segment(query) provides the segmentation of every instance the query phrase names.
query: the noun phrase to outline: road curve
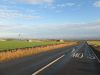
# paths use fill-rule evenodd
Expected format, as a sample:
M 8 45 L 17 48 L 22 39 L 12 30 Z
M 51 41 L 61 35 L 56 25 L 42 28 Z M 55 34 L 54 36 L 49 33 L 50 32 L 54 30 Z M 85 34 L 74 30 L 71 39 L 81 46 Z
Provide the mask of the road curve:
M 23 58 L 8 62 L 4 63 L 0 63 L 0 75 L 100 75 L 100 64 L 99 60 L 92 50 L 88 45 L 86 42 L 82 42 L 80 45 L 71 47 L 68 48 L 68 47 L 63 48 L 54 50 L 55 51 L 51 51 L 39 54 L 35 56 L 32 56 Z

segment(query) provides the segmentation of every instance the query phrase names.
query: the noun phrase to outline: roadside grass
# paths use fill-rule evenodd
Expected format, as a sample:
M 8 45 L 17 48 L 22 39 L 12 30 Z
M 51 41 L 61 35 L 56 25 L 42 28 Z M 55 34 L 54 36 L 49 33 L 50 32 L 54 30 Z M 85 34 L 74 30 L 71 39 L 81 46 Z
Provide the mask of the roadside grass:
M 91 46 L 91 47 L 96 55 L 99 59 L 100 61 L 100 41 L 88 41 L 88 42 Z
M 22 57 L 34 55 L 44 52 L 53 50 L 58 48 L 62 48 L 62 47 L 75 45 L 78 43 L 75 42 L 65 42 L 67 43 L 59 44 L 57 43 L 56 45 L 52 44 L 53 45 L 49 45 L 51 44 L 50 42 L 48 46 L 47 44 L 49 43 L 43 44 L 41 44 L 46 46 L 42 46 L 33 48 L 34 47 L 30 48 L 20 49 L 16 51 L 10 51 L 4 52 L 0 52 L 0 62 L 3 62 L 11 60 L 18 58 L 22 58 Z

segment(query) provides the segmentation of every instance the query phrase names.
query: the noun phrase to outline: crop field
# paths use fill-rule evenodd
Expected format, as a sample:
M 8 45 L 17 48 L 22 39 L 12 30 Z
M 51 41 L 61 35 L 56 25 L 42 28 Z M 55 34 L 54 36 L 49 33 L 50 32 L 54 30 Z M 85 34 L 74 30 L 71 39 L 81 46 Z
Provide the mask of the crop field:
M 32 47 L 41 46 L 45 46 L 53 44 L 61 44 L 62 42 L 49 41 L 47 42 L 34 42 L 20 41 L 0 41 L 0 51 L 8 50 L 12 49 L 12 50 L 17 48 L 21 48 Z
M 65 42 L 67 43 L 59 42 L 50 41 L 48 42 L 30 42 L 32 43 L 28 42 L 24 42 L 12 41 L 7 41 L 3 42 L 0 42 L 1 43 L 0 46 L 1 49 L 7 49 L 18 48 L 19 46 L 19 49 L 18 50 L 6 51 L 4 51 L 0 52 L 0 62 L 3 62 L 11 60 L 18 58 L 20 58 L 24 57 L 38 54 L 43 52 L 50 51 L 60 48 L 72 46 L 78 44 L 75 42 Z M 22 47 L 28 47 L 28 46 L 32 47 L 33 48 L 26 48 L 20 49 Z M 40 46 L 38 47 L 33 47 L 31 46 Z
M 95 45 L 100 46 L 100 41 L 88 41 L 88 43 Z

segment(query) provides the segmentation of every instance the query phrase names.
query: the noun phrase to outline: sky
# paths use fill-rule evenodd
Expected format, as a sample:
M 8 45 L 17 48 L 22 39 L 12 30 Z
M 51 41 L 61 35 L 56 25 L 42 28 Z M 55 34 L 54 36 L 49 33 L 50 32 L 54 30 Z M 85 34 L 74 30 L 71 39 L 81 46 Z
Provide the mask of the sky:
M 29 38 L 53 39 L 100 39 L 100 0 L 0 0 L 0 38 Z M 19 36 L 20 33 L 20 37 Z

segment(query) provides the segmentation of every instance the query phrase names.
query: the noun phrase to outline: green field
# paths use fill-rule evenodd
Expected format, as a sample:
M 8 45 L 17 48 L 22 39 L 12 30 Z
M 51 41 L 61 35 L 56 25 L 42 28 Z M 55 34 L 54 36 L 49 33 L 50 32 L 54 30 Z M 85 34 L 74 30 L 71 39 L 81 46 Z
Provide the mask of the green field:
M 31 47 L 40 46 L 44 46 L 52 44 L 60 44 L 61 42 L 50 41 L 46 42 L 34 42 L 20 41 L 0 41 L 0 51 L 8 50 L 13 49 L 20 48 Z

